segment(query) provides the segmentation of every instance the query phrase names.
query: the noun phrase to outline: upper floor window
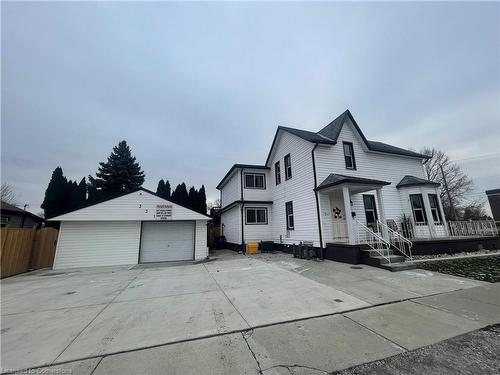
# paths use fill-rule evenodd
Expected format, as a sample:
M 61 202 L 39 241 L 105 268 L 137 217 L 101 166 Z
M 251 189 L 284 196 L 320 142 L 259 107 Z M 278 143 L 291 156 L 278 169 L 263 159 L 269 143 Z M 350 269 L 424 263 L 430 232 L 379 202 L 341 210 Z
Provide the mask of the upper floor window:
M 6 227 L 9 223 L 10 218 L 6 216 L 1 216 L 1 227 Z
M 353 144 L 349 142 L 343 142 L 343 146 L 345 162 L 346 169 L 351 169 L 355 170 L 356 166 L 354 154 Z
M 291 201 L 285 203 L 286 216 L 286 220 L 287 230 L 293 230 L 294 228 L 294 223 L 293 206 L 293 202 Z
M 279 185 L 281 182 L 280 163 L 280 161 L 277 161 L 275 164 L 275 179 L 276 185 Z
M 251 225 L 259 224 L 262 225 L 268 224 L 267 217 L 267 208 L 245 208 L 246 216 L 246 224 Z
M 250 189 L 265 189 L 265 175 L 263 174 L 251 173 L 245 173 L 245 188 Z
M 420 224 L 426 224 L 427 220 L 424 207 L 422 196 L 421 194 L 411 194 L 410 196 L 410 200 L 413 213 L 413 216 L 415 223 Z
M 292 174 L 291 159 L 290 154 L 288 154 L 284 157 L 285 175 L 285 179 L 287 180 L 292 178 Z
M 439 207 L 437 194 L 428 194 L 429 202 L 433 220 L 434 222 L 438 223 L 442 222 L 442 218 L 441 213 Z

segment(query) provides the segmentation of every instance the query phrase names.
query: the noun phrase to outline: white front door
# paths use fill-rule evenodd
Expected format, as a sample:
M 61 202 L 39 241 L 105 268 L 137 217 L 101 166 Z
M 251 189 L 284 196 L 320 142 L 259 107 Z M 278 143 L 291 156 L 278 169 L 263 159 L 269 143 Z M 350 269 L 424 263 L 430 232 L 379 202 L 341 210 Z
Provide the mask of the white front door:
M 155 262 L 175 261 L 194 260 L 194 244 L 195 222 L 144 222 L 142 226 L 140 257 L 140 263 Z
M 347 241 L 348 239 L 347 225 L 346 221 L 345 210 L 343 199 L 342 192 L 332 192 L 330 195 L 330 206 L 332 210 L 331 214 L 332 220 L 334 241 Z

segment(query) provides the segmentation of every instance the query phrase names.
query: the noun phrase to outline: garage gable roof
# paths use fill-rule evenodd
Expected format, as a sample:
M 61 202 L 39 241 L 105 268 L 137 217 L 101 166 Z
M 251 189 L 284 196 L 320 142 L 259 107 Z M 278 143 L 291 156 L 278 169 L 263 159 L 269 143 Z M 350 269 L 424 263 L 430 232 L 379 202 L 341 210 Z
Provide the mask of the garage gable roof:
M 150 190 L 142 188 L 137 189 L 105 200 L 49 219 L 51 221 L 124 221 L 150 221 L 161 220 L 156 217 L 159 205 L 168 204 L 172 206 L 172 211 L 171 216 L 166 220 L 211 220 L 209 216 L 202 214 L 182 205 L 159 196 Z

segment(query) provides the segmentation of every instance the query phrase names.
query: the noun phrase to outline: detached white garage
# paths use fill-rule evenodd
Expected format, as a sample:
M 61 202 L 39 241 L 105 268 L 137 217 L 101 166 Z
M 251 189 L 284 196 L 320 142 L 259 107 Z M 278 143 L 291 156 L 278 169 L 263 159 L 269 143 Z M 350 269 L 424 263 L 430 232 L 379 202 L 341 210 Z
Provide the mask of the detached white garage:
M 105 266 L 157 262 L 200 260 L 208 257 L 207 238 L 207 222 L 210 217 L 162 198 L 147 189 L 142 188 L 133 192 L 62 215 L 49 219 L 61 222 L 53 269 L 60 269 L 82 267 Z

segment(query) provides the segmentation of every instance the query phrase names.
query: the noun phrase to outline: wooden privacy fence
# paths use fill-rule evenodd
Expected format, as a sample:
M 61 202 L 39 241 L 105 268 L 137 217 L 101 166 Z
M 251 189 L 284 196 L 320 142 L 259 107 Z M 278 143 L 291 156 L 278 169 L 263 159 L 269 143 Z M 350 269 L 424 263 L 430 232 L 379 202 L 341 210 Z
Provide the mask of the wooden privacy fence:
M 220 224 L 214 224 L 210 221 L 207 225 L 207 244 L 210 249 L 213 249 L 215 246 L 215 238 L 219 236 L 220 236 Z
M 53 228 L 31 229 L 3 228 L 0 230 L 1 244 L 1 278 L 3 278 L 25 272 L 31 269 L 36 269 L 48 267 L 52 267 L 55 251 L 58 233 L 57 229 Z

